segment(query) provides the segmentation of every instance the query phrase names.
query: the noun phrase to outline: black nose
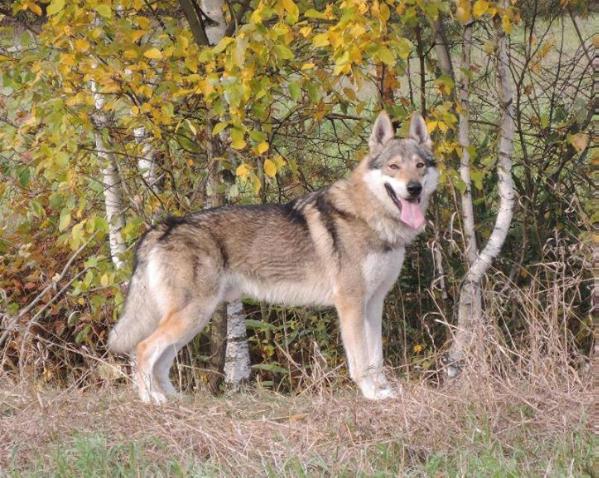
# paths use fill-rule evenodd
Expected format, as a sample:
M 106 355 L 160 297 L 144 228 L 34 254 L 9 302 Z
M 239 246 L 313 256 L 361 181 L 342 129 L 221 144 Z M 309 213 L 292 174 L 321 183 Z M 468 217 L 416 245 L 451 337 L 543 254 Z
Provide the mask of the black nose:
M 412 197 L 416 197 L 421 193 L 422 189 L 422 185 L 418 182 L 414 181 L 410 181 L 407 185 L 407 190 Z

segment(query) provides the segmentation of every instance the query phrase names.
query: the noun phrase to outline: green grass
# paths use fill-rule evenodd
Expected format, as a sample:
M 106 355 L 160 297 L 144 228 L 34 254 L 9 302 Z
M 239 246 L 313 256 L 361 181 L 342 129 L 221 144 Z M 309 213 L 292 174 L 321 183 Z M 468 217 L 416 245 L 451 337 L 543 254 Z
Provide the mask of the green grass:
M 151 450 L 160 449 L 160 443 L 153 440 L 143 443 L 132 441 L 124 444 L 110 445 L 107 437 L 100 434 L 82 434 L 52 446 L 47 450 L 44 457 L 33 463 L 31 467 L 19 470 L 16 465 L 9 471 L 8 476 L 13 477 L 55 477 L 59 478 L 78 477 L 128 477 L 153 476 L 186 477 L 196 473 L 193 466 L 168 459 L 154 461 L 151 456 Z
M 586 430 L 563 435 L 559 441 L 554 438 L 546 440 L 539 436 L 527 436 L 524 441 L 505 447 L 491 433 L 472 428 L 472 443 L 461 446 L 451 446 L 452 437 L 448 437 L 449 451 L 429 454 L 421 450 L 412 449 L 406 442 L 396 441 L 368 446 L 355 456 L 355 467 L 344 465 L 342 469 L 337 469 L 332 458 L 315 455 L 308 462 L 300 462 L 296 457 L 290 457 L 282 463 L 263 462 L 263 475 L 269 477 L 310 477 L 314 476 L 365 477 L 425 476 L 442 477 L 519 477 L 523 476 L 576 477 L 596 478 L 599 466 L 595 454 L 599 439 Z M 109 438 L 101 434 L 82 434 L 50 446 L 37 461 L 23 470 L 13 465 L 6 476 L 13 477 L 144 477 L 153 476 L 176 477 L 196 477 L 231 476 L 233 472 L 226 472 L 208 458 L 205 462 L 191 455 L 184 461 L 170 458 L 163 453 L 163 447 L 157 439 L 149 439 L 143 442 L 131 442 L 111 445 Z M 249 476 L 241 468 L 236 476 Z M 361 473 L 364 466 L 372 472 Z

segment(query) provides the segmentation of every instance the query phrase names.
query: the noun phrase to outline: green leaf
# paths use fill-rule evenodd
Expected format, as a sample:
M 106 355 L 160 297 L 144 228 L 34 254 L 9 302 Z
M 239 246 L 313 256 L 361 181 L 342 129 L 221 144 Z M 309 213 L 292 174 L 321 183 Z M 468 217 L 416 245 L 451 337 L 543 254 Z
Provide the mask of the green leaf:
M 95 9 L 102 17 L 107 18 L 111 18 L 112 16 L 112 9 L 110 5 L 106 4 L 100 4 L 95 7 Z
M 212 134 L 215 135 L 219 134 L 221 132 L 228 126 L 228 122 L 218 122 L 214 127 L 212 131 Z
M 212 51 L 215 53 L 220 53 L 226 49 L 228 45 L 232 43 L 235 40 L 231 37 L 223 37 L 219 42 L 213 49 Z
M 392 52 L 389 48 L 383 46 L 378 49 L 377 53 L 377 57 L 384 63 L 392 67 L 395 63 L 395 58 Z
M 320 19 L 324 20 L 328 18 L 327 17 L 325 13 L 317 11 L 318 10 L 312 9 L 308 9 L 304 14 L 305 17 L 308 18 Z
M 404 38 L 400 38 L 395 42 L 395 50 L 400 58 L 404 59 L 404 60 L 408 58 L 412 50 L 413 45 L 408 39 Z
M 52 0 L 52 1 L 47 8 L 46 12 L 49 16 L 57 14 L 57 13 L 63 9 L 65 4 L 65 0 Z
M 246 144 L 245 140 L 244 139 L 244 133 L 241 129 L 235 128 L 233 128 L 230 133 L 231 137 L 231 147 L 238 150 L 245 148 Z
M 251 130 L 249 133 L 250 138 L 255 142 L 258 143 L 265 141 L 266 141 L 267 137 L 265 133 L 263 131 L 255 130 Z
M 301 89 L 300 85 L 296 82 L 293 82 L 288 85 L 289 92 L 291 97 L 294 101 L 298 101 L 301 95 Z
M 246 319 L 245 322 L 246 326 L 248 329 L 259 330 L 275 330 L 276 327 L 271 323 L 265 321 L 252 319 Z
M 294 55 L 292 51 L 287 47 L 283 45 L 275 45 L 274 48 L 275 53 L 279 59 L 293 59 Z
M 279 365 L 272 363 L 270 364 L 258 364 L 252 365 L 252 369 L 263 370 L 269 372 L 276 373 L 287 374 L 288 370 L 284 368 Z
M 26 166 L 17 168 L 17 174 L 19 182 L 20 185 L 25 188 L 28 186 L 31 178 L 31 170 L 29 167 Z
M 475 169 L 471 169 L 470 174 L 472 182 L 475 188 L 482 191 L 483 187 L 484 171 L 482 170 Z
M 63 209 L 61 212 L 59 222 L 59 231 L 64 231 L 69 225 L 71 221 L 71 211 L 68 209 Z

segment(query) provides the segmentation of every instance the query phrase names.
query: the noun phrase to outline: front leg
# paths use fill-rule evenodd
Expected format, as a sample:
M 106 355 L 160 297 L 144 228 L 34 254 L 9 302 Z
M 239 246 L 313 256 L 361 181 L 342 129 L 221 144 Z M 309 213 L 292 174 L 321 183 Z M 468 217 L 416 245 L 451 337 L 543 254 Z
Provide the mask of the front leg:
M 357 384 L 365 398 L 375 400 L 386 398 L 390 396 L 387 389 L 383 389 L 377 384 L 376 375 L 370 364 L 366 328 L 366 302 L 361 298 L 342 296 L 336 298 L 335 304 L 339 315 L 341 334 L 347 358 L 350 376 Z
M 367 302 L 365 329 L 369 360 L 369 366 L 373 372 L 374 379 L 377 387 L 380 389 L 380 393 L 393 398 L 395 395 L 385 376 L 383 368 L 382 327 L 382 319 L 385 294 L 376 294 Z

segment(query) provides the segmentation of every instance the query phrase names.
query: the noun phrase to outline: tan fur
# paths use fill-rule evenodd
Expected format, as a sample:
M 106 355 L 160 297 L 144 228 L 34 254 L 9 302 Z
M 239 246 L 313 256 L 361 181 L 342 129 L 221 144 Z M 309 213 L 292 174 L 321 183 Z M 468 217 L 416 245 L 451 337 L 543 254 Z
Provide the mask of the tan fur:
M 141 399 L 161 403 L 175 391 L 168 378 L 168 373 L 177 351 L 205 326 L 219 303 L 245 296 L 261 300 L 289 305 L 334 306 L 337 310 L 351 378 L 357 383 L 365 397 L 375 399 L 390 397 L 393 393 L 383 373 L 381 327 L 383 299 L 399 275 L 405 248 L 421 230 L 410 227 L 399 219 L 398 195 L 425 210 L 438 178 L 427 143 L 430 139 L 421 119 L 417 118 L 416 138 L 395 141 L 390 121 L 384 113 L 378 117 L 370 142 L 370 154 L 360 162 L 349 178 L 338 181 L 325 190 L 312 193 L 289 204 L 251 207 L 230 206 L 201 212 L 178 219 L 172 218 L 150 230 L 140 242 L 136 254 L 136 265 L 122 318 L 111 333 L 109 345 L 113 351 L 134 353 L 137 361 L 136 379 Z M 424 188 L 418 198 L 407 197 L 406 184 L 417 180 Z

